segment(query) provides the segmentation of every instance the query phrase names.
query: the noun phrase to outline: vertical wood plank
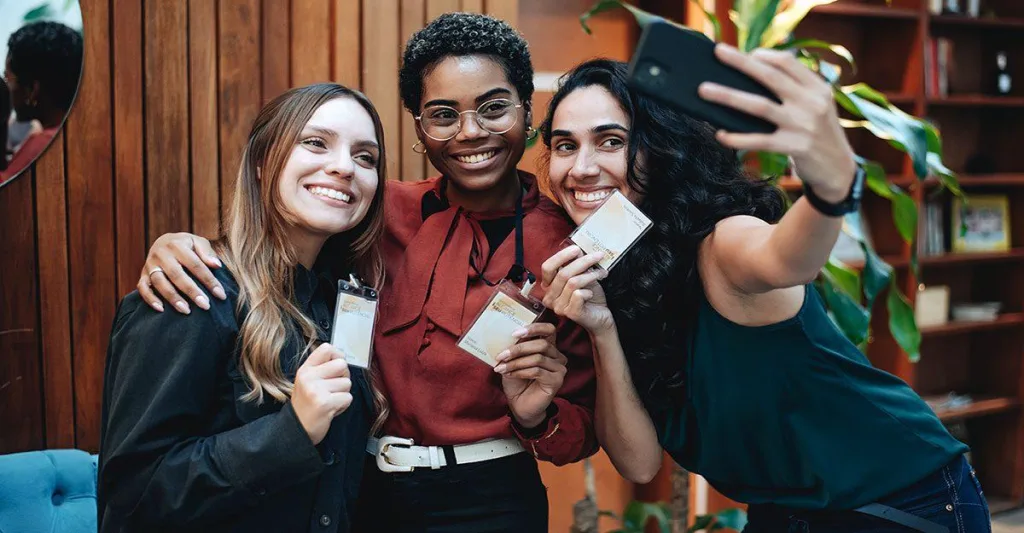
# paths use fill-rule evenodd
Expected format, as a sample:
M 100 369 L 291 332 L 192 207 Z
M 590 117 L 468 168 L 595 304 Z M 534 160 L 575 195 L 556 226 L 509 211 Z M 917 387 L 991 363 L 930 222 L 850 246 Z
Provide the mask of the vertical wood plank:
M 363 9 L 363 28 L 373 28 L 373 38 L 364 42 L 362 47 L 364 71 L 363 78 L 364 91 L 378 109 L 385 132 L 385 141 L 388 153 L 387 170 L 389 176 L 397 179 L 400 168 L 400 108 L 397 77 L 400 53 L 399 0 L 380 0 L 375 2 L 374 9 Z
M 43 446 L 43 414 L 40 402 L 41 379 L 36 282 L 35 214 L 33 207 L 33 171 L 31 167 L 0 189 L 0 211 L 7 221 L 16 222 L 5 226 L 0 233 L 0 249 L 5 251 L 0 257 L 0 333 L 0 407 L 0 453 L 24 451 Z
M 331 5 L 323 0 L 292 0 L 291 19 L 291 62 L 292 82 L 294 86 L 304 86 L 312 83 L 328 81 L 331 77 Z
M 484 0 L 461 0 L 461 11 L 467 12 L 480 13 L 484 13 Z
M 116 210 L 117 295 L 124 295 L 134 290 L 146 256 L 146 217 L 144 188 L 145 178 L 143 151 L 143 5 L 141 0 L 123 0 L 112 14 L 113 96 L 118 105 L 114 106 L 114 158 Z
M 112 134 L 109 7 L 107 0 L 82 0 L 82 17 L 89 25 L 84 34 L 84 67 L 77 98 L 64 129 L 67 145 L 68 235 L 72 318 L 71 323 L 75 387 L 76 447 L 92 452 L 98 452 L 103 374 L 106 352 L 117 299 L 114 263 L 114 221 L 111 138 Z
M 253 90 L 253 80 L 260 79 L 260 0 L 221 0 L 219 4 L 219 46 L 218 50 L 220 87 L 219 96 L 219 119 L 221 199 L 222 207 L 225 211 L 230 204 L 243 148 L 253 121 L 261 106 L 259 91 Z
M 74 395 L 69 299 L 67 221 L 66 214 L 64 136 L 58 133 L 49 149 L 41 155 L 36 164 L 36 193 L 37 239 L 39 251 L 39 272 L 40 342 L 42 358 L 46 440 L 46 448 L 72 448 L 75 444 Z
M 361 64 L 362 33 L 361 28 L 361 0 L 335 0 L 332 6 L 333 30 L 332 76 L 333 80 L 350 88 L 363 90 Z
M 189 0 L 189 29 L 190 139 L 192 202 L 191 206 L 192 222 L 192 232 L 211 239 L 217 236 L 219 231 L 220 207 L 217 96 L 217 46 L 216 3 L 208 0 Z
M 425 178 L 427 165 L 425 155 L 414 153 L 411 147 L 418 142 L 416 123 L 412 115 L 404 107 L 400 110 L 401 116 L 401 136 L 400 145 L 388 149 L 399 153 L 401 157 L 401 173 L 396 178 L 407 181 L 417 181 Z M 404 53 L 404 45 L 415 31 L 424 27 L 426 0 L 402 0 L 400 28 L 402 37 L 401 42 Z
M 485 0 L 485 13 L 494 17 L 505 21 L 513 27 L 518 29 L 519 19 L 518 13 L 519 11 L 519 0 Z
M 146 144 L 148 236 L 151 242 L 164 233 L 179 231 L 190 227 L 190 189 L 188 185 L 189 145 L 188 102 L 187 3 L 156 0 L 145 0 L 145 58 Z
M 261 13 L 262 29 L 262 102 L 266 103 L 292 86 L 291 77 L 291 31 L 290 24 L 292 7 L 290 0 L 263 0 Z M 210 4 L 207 0 L 198 0 Z
M 461 10 L 460 0 L 427 0 L 426 7 L 426 22 L 428 23 L 442 14 L 449 12 L 457 12 Z

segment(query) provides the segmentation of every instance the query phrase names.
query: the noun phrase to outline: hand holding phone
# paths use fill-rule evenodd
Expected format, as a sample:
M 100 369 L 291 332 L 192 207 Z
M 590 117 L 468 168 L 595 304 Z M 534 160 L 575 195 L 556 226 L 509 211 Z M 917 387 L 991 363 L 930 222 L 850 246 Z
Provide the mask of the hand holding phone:
M 694 117 L 709 122 L 717 129 L 716 140 L 734 150 L 774 152 L 791 156 L 798 177 L 811 186 L 819 197 L 836 203 L 848 195 L 855 175 L 856 162 L 844 130 L 839 122 L 831 85 L 817 73 L 804 65 L 790 52 L 762 48 L 746 54 L 729 45 L 715 43 L 701 34 L 662 21 L 648 24 L 630 66 L 630 84 L 634 89 L 673 106 Z

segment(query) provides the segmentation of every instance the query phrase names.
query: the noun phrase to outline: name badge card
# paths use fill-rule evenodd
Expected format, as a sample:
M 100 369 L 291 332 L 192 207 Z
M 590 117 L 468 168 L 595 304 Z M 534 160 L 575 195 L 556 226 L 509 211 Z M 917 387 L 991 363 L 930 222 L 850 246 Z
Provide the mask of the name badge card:
M 349 365 L 364 368 L 369 368 L 372 351 L 373 336 L 377 311 L 378 295 L 375 289 L 362 285 L 353 275 L 348 281 L 340 280 L 333 326 L 331 344 L 343 353 Z
M 497 285 L 493 294 L 468 329 L 459 340 L 457 346 L 491 366 L 496 366 L 496 356 L 519 341 L 511 333 L 532 323 L 546 310 L 540 301 L 529 296 L 529 292 L 532 287 L 532 282 L 527 281 L 522 290 L 518 289 L 513 283 L 506 279 Z
M 619 260 L 652 226 L 651 220 L 635 206 L 620 191 L 616 190 L 569 236 L 570 240 L 588 254 L 600 251 L 606 255 L 597 265 L 609 271 Z

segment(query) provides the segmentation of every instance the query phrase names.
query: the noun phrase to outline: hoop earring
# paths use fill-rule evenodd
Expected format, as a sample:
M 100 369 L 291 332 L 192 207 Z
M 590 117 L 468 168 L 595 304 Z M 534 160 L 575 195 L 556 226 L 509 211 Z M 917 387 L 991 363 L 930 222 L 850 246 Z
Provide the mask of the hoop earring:
M 422 141 L 419 141 L 412 146 L 412 151 L 418 154 L 425 154 L 426 152 L 425 146 Z
M 526 131 L 527 137 L 525 138 L 529 141 L 532 141 L 536 139 L 539 134 L 539 130 L 536 129 L 529 125 Z

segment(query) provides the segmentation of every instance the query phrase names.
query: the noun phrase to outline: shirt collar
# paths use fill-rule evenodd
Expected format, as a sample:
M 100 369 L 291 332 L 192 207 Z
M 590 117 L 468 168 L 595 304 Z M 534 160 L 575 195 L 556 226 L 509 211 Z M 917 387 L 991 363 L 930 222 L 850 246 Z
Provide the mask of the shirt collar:
M 442 176 L 431 189 L 424 194 L 421 204 L 422 215 L 424 220 L 433 215 L 445 211 L 451 207 L 446 196 L 447 178 Z M 536 177 L 528 172 L 520 170 L 518 172 L 521 184 L 526 188 L 523 198 L 523 208 L 527 212 L 538 204 L 540 195 Z M 515 216 L 515 209 L 511 208 L 482 212 L 475 212 L 470 215 L 479 220 L 486 220 Z

